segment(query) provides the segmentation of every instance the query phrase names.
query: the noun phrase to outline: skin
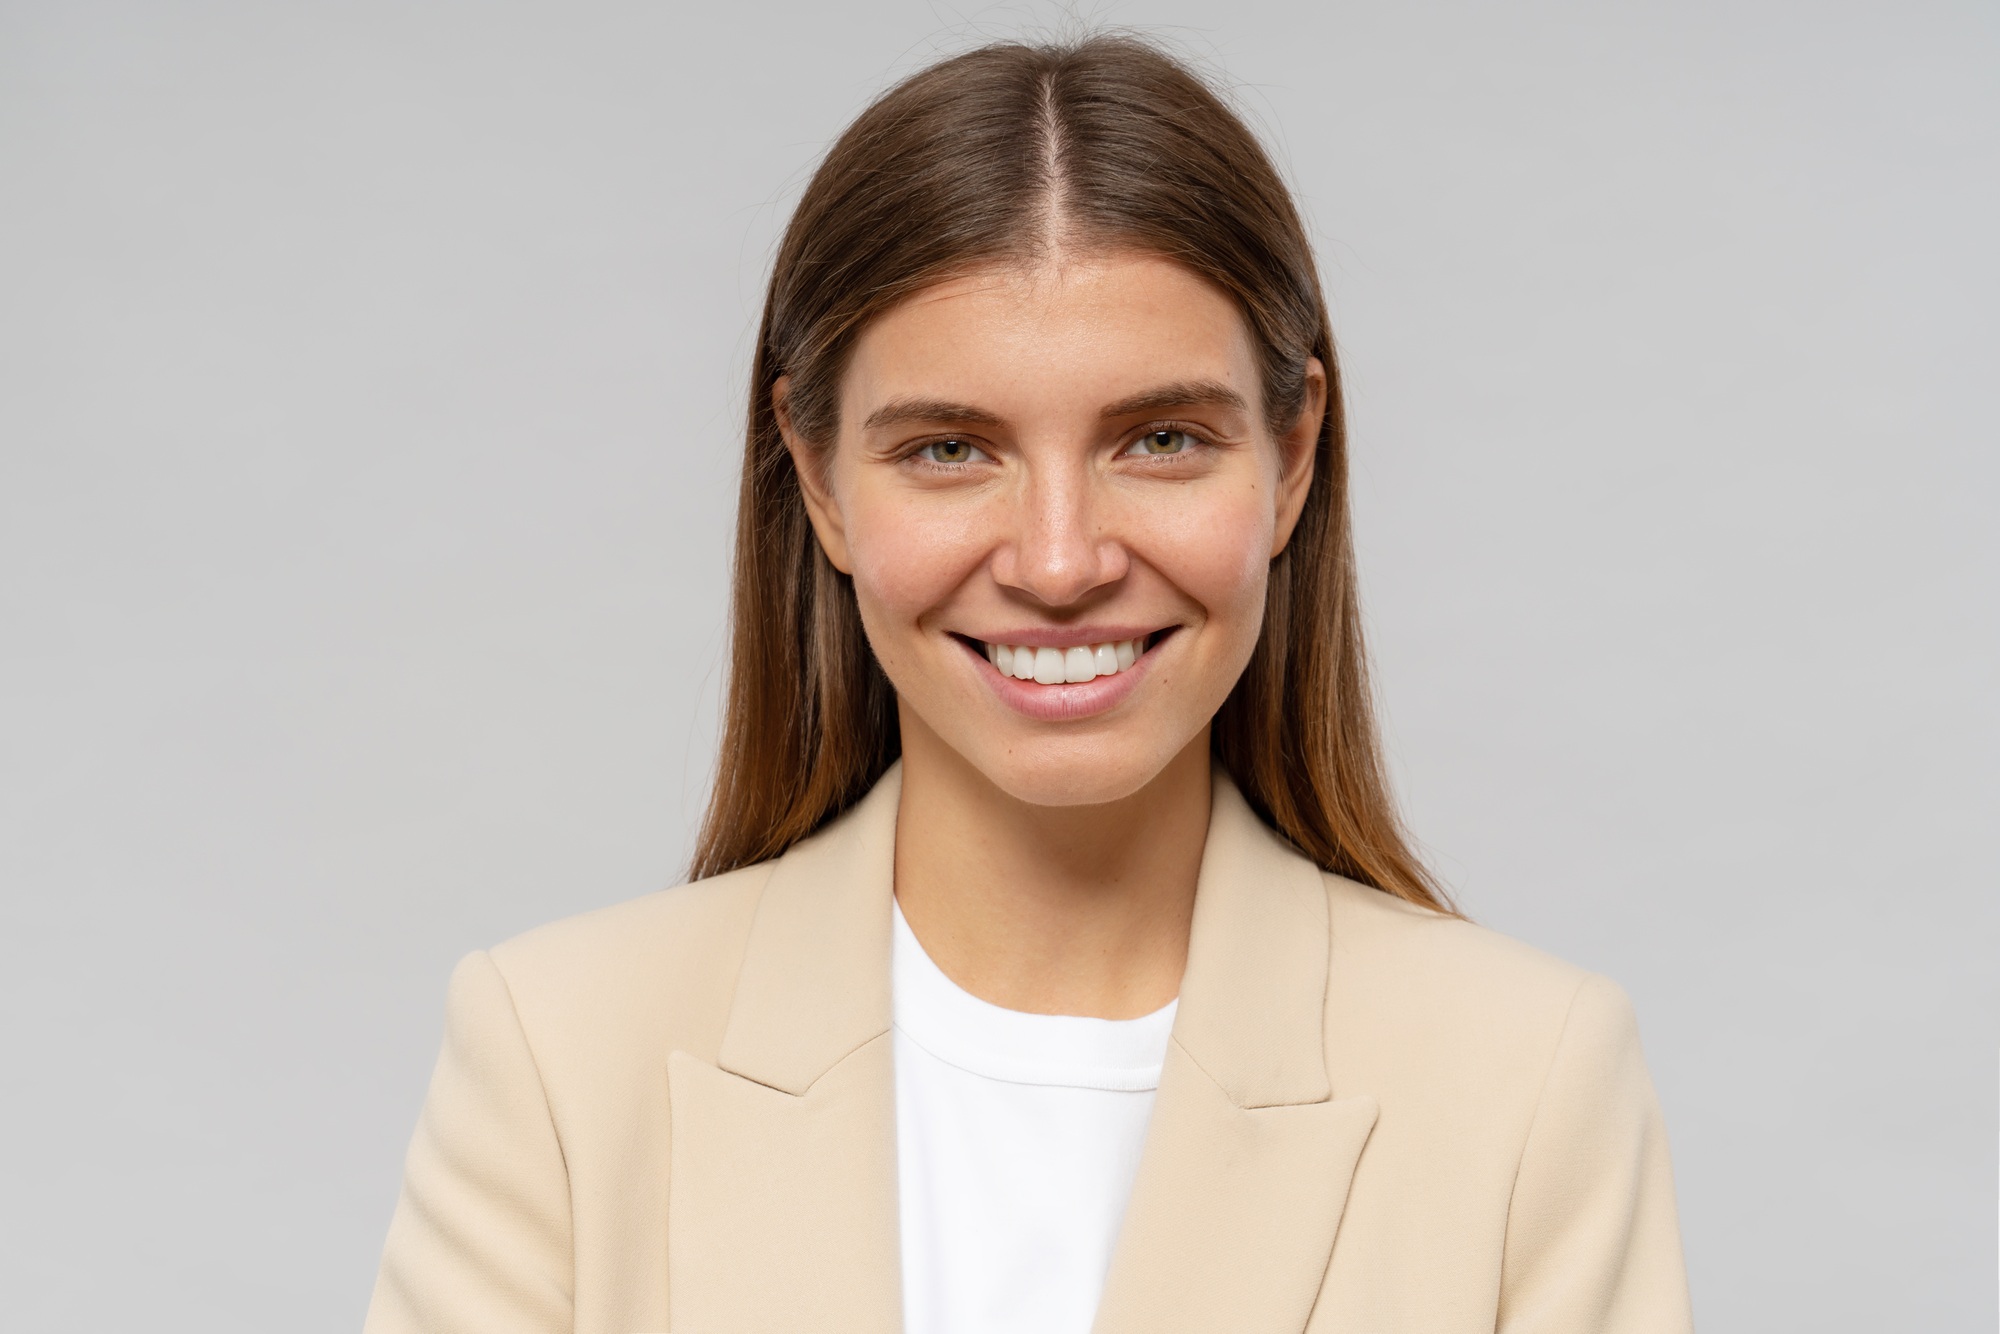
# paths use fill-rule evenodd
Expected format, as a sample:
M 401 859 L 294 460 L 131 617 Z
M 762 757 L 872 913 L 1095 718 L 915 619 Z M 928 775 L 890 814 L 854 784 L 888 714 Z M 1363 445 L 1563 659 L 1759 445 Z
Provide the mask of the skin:
M 1326 401 L 1323 366 L 1310 362 L 1305 410 L 1277 431 L 1262 419 L 1258 363 L 1246 321 L 1229 295 L 1175 263 L 1150 255 L 1116 251 L 978 271 L 928 289 L 878 317 L 860 334 L 841 385 L 837 438 L 817 450 L 790 431 L 782 378 L 773 393 L 817 535 L 832 564 L 852 577 L 868 639 L 897 694 L 905 766 L 896 838 L 895 892 L 912 929 L 942 971 L 975 996 L 1014 1010 L 1123 1019 L 1152 1012 L 1178 994 L 1208 816 L 1210 722 L 1249 659 L 1261 624 L 1269 562 L 1287 543 L 1305 498 Z M 1059 633 L 1109 625 L 1171 630 L 1142 660 L 1130 692 L 1092 716 L 1053 721 L 1029 717 L 1006 702 L 989 664 L 961 638 L 1005 643 L 1024 627 Z M 1160 401 L 1119 411 L 1142 393 Z

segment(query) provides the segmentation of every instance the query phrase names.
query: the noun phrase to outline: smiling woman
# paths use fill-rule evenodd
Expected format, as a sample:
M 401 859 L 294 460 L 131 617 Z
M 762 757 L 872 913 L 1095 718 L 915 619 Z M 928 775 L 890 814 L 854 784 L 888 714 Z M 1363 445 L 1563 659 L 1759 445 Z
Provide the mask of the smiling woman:
M 1667 1146 L 1630 1009 L 1617 986 L 1465 922 L 1407 847 L 1381 773 L 1356 610 L 1339 380 L 1325 304 L 1297 210 L 1257 141 L 1210 86 L 1148 43 L 1101 37 L 1068 46 L 993 45 L 941 63 L 890 90 L 841 135 L 805 192 L 775 263 L 753 371 L 736 555 L 732 671 L 717 779 L 689 883 L 470 954 L 454 975 L 445 1045 L 411 1153 L 369 1320 L 369 1330 L 1054 1332 L 1423 1330 L 1571 1334 L 1689 1328 Z

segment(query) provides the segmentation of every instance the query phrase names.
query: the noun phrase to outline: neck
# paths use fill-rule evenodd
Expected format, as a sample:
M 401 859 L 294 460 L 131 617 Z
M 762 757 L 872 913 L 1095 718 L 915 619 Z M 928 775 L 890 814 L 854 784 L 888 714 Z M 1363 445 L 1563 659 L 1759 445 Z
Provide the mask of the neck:
M 1081 806 L 1043 806 L 1019 800 L 996 787 L 905 709 L 902 714 L 903 772 L 895 842 L 894 892 L 910 927 L 934 962 L 959 986 L 991 1004 L 1034 1013 L 1129 1018 L 1155 1011 L 1179 993 L 1210 806 L 1209 736 L 1206 728 L 1142 789 L 1113 802 Z

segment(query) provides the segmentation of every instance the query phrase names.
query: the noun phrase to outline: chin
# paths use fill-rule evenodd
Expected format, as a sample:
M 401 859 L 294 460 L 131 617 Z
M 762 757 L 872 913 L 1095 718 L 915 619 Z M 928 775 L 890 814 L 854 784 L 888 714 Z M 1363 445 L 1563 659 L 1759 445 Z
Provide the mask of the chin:
M 1038 745 L 1032 742 L 1005 753 L 967 756 L 992 785 L 1024 804 L 1058 807 L 1104 805 L 1130 797 L 1152 783 L 1175 757 L 1177 750 L 1148 746 L 1135 751 L 1127 747 L 1114 754 L 1099 746 L 1079 748 L 1051 742 Z

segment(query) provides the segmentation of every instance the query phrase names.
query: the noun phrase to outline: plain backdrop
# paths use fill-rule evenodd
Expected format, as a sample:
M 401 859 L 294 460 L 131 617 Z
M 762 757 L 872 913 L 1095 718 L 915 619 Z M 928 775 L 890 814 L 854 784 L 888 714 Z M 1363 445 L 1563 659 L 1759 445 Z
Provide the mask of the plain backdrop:
M 1224 76 L 1293 179 L 1318 241 L 1352 394 L 1355 500 L 1369 626 L 1399 789 L 1425 848 L 1476 919 L 1614 977 L 1633 994 L 1672 1136 L 1695 1302 L 1705 1332 L 1993 1330 L 1998 1042 L 1996 412 L 2000 13 L 1992 3 L 1230 0 L 1096 5 L 6 3 L 0 12 L 0 1060 L 7 1323 L 18 1329 L 353 1330 L 362 1318 L 457 958 L 538 923 L 677 882 L 710 777 L 747 354 L 776 233 L 829 138 L 893 77 L 985 38 L 1102 22 L 1150 29 Z

